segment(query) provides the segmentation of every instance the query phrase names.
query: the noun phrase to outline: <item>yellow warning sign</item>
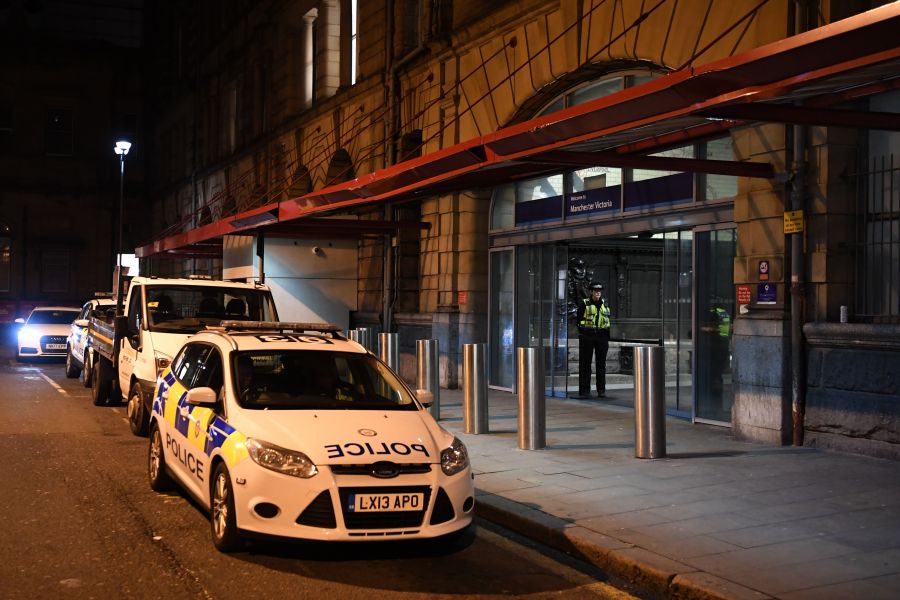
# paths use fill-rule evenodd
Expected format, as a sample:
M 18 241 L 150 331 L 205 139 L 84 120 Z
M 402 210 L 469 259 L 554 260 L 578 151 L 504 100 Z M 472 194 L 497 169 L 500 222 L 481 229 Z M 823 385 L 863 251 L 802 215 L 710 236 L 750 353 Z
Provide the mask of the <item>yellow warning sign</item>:
M 784 214 L 784 234 L 793 233 L 799 233 L 803 232 L 803 210 L 796 210 L 794 211 L 786 211 Z

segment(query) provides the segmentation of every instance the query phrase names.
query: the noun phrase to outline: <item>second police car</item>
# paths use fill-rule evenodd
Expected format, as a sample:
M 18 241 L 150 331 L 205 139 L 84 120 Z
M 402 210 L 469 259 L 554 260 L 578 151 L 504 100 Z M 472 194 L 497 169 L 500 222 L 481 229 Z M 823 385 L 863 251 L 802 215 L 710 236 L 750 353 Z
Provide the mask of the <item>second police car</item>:
M 222 327 L 205 330 L 190 338 L 158 381 L 152 407 L 148 468 L 151 488 L 160 492 L 175 480 L 210 512 L 212 540 L 221 551 L 239 550 L 247 534 L 318 540 L 368 540 L 431 538 L 461 533 L 472 521 L 474 486 L 465 445 L 439 425 L 399 377 L 359 344 L 342 338 L 338 326 L 319 324 L 223 322 Z
M 81 311 L 72 323 L 67 342 L 65 373 L 67 377 L 72 378 L 82 375 L 82 382 L 85 387 L 90 387 L 91 357 L 91 350 L 88 346 L 87 333 L 90 318 L 95 311 L 106 310 L 115 307 L 116 301 L 108 294 L 96 294 L 97 297 L 87 301 L 83 306 Z

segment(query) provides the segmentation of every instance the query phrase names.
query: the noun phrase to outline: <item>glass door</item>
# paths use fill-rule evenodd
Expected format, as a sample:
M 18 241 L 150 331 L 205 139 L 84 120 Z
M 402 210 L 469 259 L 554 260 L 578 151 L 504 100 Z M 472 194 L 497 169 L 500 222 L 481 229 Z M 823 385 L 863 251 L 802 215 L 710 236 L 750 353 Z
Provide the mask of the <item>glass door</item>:
M 515 384 L 515 349 L 514 342 L 515 312 L 515 264 L 514 251 L 511 247 L 490 250 L 489 316 L 488 361 L 489 376 L 488 381 L 490 387 L 512 391 Z
M 706 231 L 694 231 L 695 271 L 697 275 L 694 320 L 696 334 L 694 338 L 695 406 L 695 421 L 730 424 L 733 395 L 731 356 L 732 321 L 735 314 L 733 263 L 736 245 L 736 229 L 731 228 Z
M 567 332 L 566 297 L 567 283 L 567 250 L 565 246 L 543 245 L 539 246 L 521 246 L 517 248 L 518 315 L 520 316 L 516 333 L 517 346 L 541 348 L 545 377 L 546 395 L 564 397 L 566 393 L 568 336 Z
M 693 404 L 692 357 L 693 344 L 692 337 L 693 246 L 693 233 L 687 230 L 664 233 L 662 297 L 662 336 L 665 358 L 667 414 L 691 419 Z

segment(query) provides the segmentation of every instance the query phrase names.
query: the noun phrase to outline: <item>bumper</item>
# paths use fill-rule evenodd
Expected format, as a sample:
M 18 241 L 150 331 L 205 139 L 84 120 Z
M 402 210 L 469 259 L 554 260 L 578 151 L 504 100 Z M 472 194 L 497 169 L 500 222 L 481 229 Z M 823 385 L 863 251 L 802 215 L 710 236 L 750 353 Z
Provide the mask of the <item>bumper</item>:
M 450 477 L 443 474 L 439 465 L 432 465 L 429 473 L 399 475 L 391 479 L 379 479 L 366 475 L 339 475 L 332 473 L 328 466 L 322 466 L 315 477 L 305 480 L 262 469 L 250 460 L 244 460 L 231 471 L 238 528 L 246 532 L 269 536 L 324 541 L 348 541 L 434 538 L 461 530 L 471 523 L 474 505 L 474 487 L 470 468 Z M 348 509 L 350 494 L 368 492 L 377 493 L 423 493 L 425 510 L 395 512 L 355 513 Z

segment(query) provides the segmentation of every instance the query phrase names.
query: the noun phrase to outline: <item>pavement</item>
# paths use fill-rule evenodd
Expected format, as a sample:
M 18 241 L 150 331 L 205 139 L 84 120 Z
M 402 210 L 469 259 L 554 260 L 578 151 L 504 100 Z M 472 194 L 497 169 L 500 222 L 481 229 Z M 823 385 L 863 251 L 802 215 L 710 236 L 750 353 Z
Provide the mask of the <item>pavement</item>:
M 900 462 L 806 448 L 780 447 L 737 441 L 728 429 L 666 417 L 667 458 L 635 459 L 633 390 L 613 389 L 605 400 L 546 399 L 546 448 L 538 450 L 519 450 L 517 434 L 517 395 L 495 390 L 488 392 L 490 434 L 463 434 L 462 390 L 440 390 L 441 423 L 466 443 L 476 477 L 476 514 L 591 563 L 657 597 L 703 599 L 900 599 Z

